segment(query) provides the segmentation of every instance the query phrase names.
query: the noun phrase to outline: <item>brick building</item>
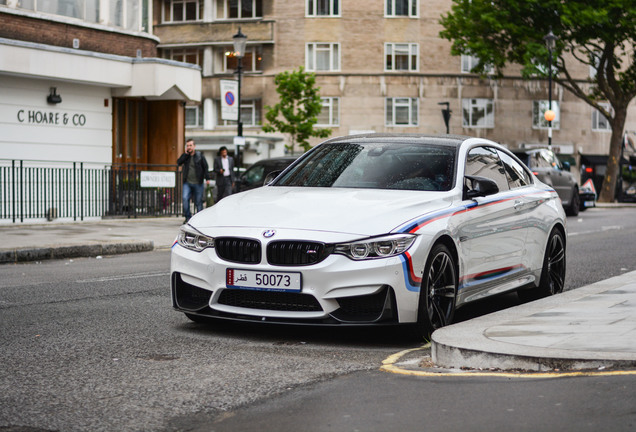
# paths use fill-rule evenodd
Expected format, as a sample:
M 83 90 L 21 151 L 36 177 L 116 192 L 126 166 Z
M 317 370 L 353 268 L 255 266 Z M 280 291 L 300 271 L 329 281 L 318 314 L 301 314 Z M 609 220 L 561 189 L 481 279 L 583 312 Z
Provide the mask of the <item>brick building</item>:
M 0 160 L 77 161 L 96 164 L 174 164 L 184 145 L 184 103 L 196 103 L 201 97 L 200 69 L 195 65 L 176 62 L 157 57 L 158 38 L 152 34 L 149 3 L 136 0 L 0 0 Z
M 220 119 L 220 79 L 235 79 L 236 60 L 233 56 L 232 37 L 240 29 L 248 38 L 242 92 L 242 117 L 247 144 L 244 154 L 244 163 L 282 153 L 281 137 L 261 132 L 265 106 L 274 104 L 277 98 L 273 82 L 274 74 L 302 66 L 316 73 L 324 103 L 319 125 L 332 128 L 334 136 L 366 131 L 391 132 L 446 133 L 439 103 L 448 102 L 452 111 L 449 132 L 489 138 L 514 148 L 547 145 L 548 127 L 543 117 L 548 101 L 547 80 L 523 81 L 517 68 L 511 67 L 502 79 L 481 78 L 470 72 L 474 58 L 450 56 L 450 43 L 440 38 L 440 15 L 450 10 L 451 0 L 302 0 L 154 0 L 153 27 L 161 42 L 158 47 L 162 57 L 198 64 L 202 69 L 202 100 L 186 105 L 186 134 L 193 137 L 210 154 L 221 146 L 231 144 L 237 125 Z M 553 126 L 553 145 L 563 158 L 578 163 L 594 164 L 597 175 L 603 175 L 603 155 L 607 155 L 611 131 L 606 120 L 586 104 L 555 84 L 553 91 L 553 109 L 558 114 Z M 632 109 L 628 118 L 627 131 L 636 130 L 636 115 Z M 584 81 L 590 72 L 583 64 L 575 73 Z

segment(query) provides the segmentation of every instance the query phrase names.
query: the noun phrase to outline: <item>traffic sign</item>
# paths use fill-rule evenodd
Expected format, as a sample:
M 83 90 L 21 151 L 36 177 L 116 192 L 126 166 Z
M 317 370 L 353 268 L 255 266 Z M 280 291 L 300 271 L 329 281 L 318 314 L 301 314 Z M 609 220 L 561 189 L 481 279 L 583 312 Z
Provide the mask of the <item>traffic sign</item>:
M 238 121 L 238 80 L 220 80 L 221 104 L 221 120 Z

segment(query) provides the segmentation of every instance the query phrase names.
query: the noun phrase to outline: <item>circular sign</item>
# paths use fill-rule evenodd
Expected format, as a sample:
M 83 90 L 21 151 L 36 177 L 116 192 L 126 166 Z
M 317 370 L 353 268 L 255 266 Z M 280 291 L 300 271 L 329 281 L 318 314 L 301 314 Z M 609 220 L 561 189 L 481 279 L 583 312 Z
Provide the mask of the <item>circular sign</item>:
M 235 97 L 233 92 L 228 91 L 225 95 L 225 101 L 229 106 L 233 105 L 235 101 Z

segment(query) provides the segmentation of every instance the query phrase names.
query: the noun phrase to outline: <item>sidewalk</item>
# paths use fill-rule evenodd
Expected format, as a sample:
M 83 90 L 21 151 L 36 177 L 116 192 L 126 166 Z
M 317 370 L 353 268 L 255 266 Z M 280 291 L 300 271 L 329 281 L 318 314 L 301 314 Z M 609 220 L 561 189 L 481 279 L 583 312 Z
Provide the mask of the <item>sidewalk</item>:
M 432 336 L 432 358 L 435 365 L 444 368 L 549 370 L 581 369 L 619 367 L 636 367 L 636 271 L 537 301 L 514 307 L 439 329 Z M 90 222 L 8 225 L 0 225 L 0 266 L 18 262 L 78 257 L 96 257 L 102 255 L 168 249 L 172 246 L 184 218 L 110 219 Z
M 448 368 L 493 369 L 517 369 L 537 371 L 594 369 L 616 367 L 636 367 L 636 270 L 610 279 L 553 296 L 497 312 L 439 329 L 432 336 L 432 359 L 436 366 Z
M 0 264 L 6 263 L 82 257 L 92 257 L 106 255 L 148 251 L 171 247 L 183 221 L 183 217 L 171 217 L 167 218 L 105 219 L 100 221 L 36 224 L 0 225 Z

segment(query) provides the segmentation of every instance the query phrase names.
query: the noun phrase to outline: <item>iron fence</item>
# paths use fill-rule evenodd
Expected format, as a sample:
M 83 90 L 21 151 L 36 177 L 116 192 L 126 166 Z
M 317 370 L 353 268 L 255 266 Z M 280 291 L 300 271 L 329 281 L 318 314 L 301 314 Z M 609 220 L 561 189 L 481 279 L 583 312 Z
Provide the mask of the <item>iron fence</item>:
M 182 212 L 182 206 L 181 202 L 182 192 L 181 188 L 176 186 L 181 185 L 181 174 L 178 170 L 176 165 L 127 165 L 113 166 L 109 171 L 109 190 L 110 196 L 107 216 L 127 216 L 131 217 L 144 216 L 179 216 Z M 141 173 L 151 171 L 166 173 L 174 173 L 174 187 L 146 187 L 141 184 Z
M 15 160 L 0 160 L 0 221 L 5 223 L 41 220 L 65 219 L 74 221 L 97 217 L 179 216 L 182 212 L 181 203 L 181 174 L 175 165 L 98 165 L 79 162 L 54 162 Z M 142 172 L 174 173 L 174 186 L 156 187 L 143 185 L 140 178 Z

